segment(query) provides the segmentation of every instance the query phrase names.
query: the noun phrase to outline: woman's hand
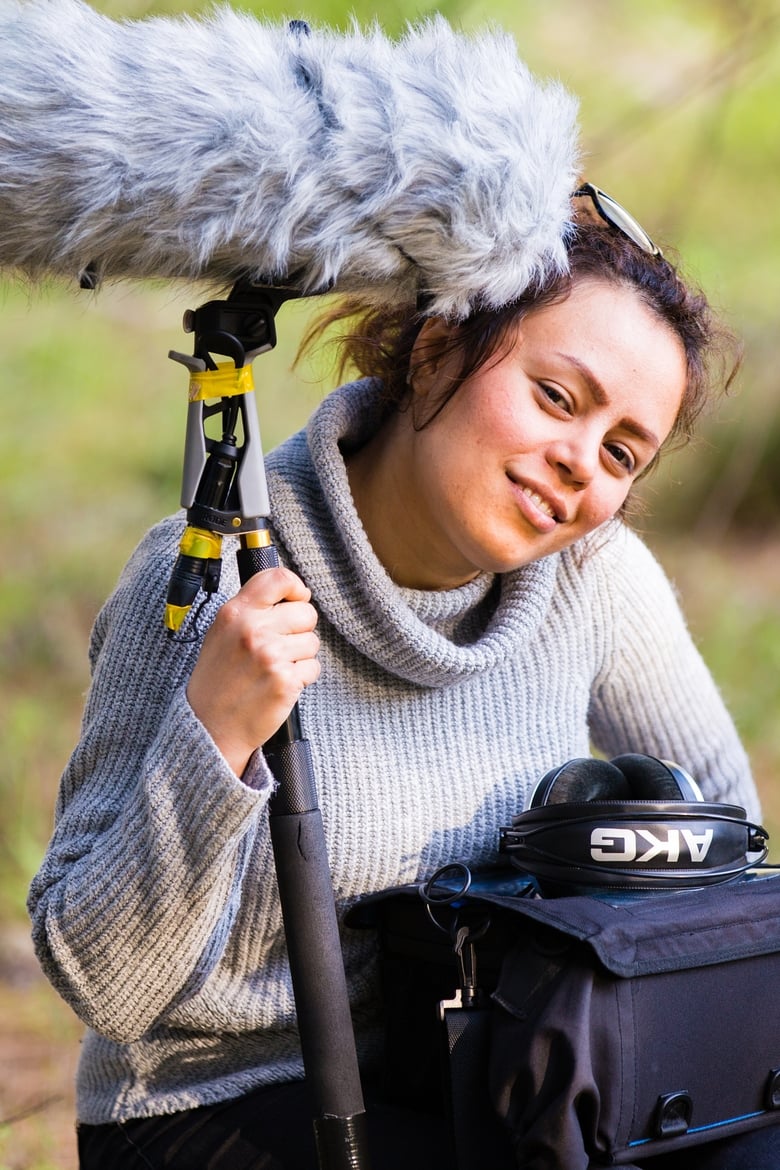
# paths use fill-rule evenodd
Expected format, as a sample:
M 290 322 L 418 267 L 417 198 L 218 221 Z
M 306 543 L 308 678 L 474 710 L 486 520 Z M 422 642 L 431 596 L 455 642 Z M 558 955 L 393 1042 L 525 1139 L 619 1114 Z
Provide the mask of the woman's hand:
M 298 576 L 279 566 L 254 575 L 233 598 L 223 605 L 206 635 L 186 692 L 190 705 L 238 776 L 242 775 L 251 754 L 278 729 L 290 713 L 304 687 L 317 680 L 321 669 L 316 657 L 320 642 L 315 630 L 318 615 L 310 602 L 310 592 Z

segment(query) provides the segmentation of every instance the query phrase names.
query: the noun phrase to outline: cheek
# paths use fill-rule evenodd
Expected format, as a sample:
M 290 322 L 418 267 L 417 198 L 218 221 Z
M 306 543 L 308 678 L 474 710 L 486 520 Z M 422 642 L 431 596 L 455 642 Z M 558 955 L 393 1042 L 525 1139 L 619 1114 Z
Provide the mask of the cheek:
M 619 483 L 615 488 L 606 492 L 602 499 L 601 504 L 602 515 L 599 522 L 600 524 L 614 516 L 619 516 L 624 509 L 631 493 L 631 487 L 633 487 L 633 483 L 625 484 Z
M 426 485 L 426 499 L 438 499 L 448 506 L 468 507 L 479 498 L 484 502 L 486 493 L 492 498 L 503 482 L 503 467 L 506 459 L 536 445 L 539 438 L 528 434 L 528 419 L 518 417 L 517 396 L 499 378 L 486 376 L 461 387 L 440 413 L 417 433 L 417 472 L 420 482 Z
M 622 512 L 631 493 L 633 483 L 625 483 L 619 480 L 607 480 L 594 494 L 589 506 L 590 518 L 594 528 Z
M 483 394 L 472 403 L 472 408 L 461 417 L 459 431 L 459 441 L 462 456 L 470 462 L 481 461 L 486 468 L 501 465 L 507 458 L 517 456 L 537 447 L 542 439 L 541 428 L 534 426 L 535 420 L 519 410 L 511 395 L 504 393 Z
M 501 450 L 502 430 L 506 428 L 506 414 L 496 409 L 482 396 L 464 386 L 439 414 L 419 434 L 421 459 L 429 461 L 430 474 L 444 473 L 451 479 L 465 480 L 478 469 L 487 465 L 491 451 Z

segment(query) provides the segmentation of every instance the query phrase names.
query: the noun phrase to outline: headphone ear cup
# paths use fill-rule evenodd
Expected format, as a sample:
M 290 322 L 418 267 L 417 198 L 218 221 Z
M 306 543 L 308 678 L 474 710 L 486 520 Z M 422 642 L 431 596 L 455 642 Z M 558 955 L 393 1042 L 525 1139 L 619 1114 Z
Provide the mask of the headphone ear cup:
M 629 799 L 635 800 L 700 802 L 703 798 L 700 790 L 694 780 L 678 765 L 650 756 L 633 753 L 629 753 L 613 758 L 612 763 L 625 777 L 630 793 Z
M 683 800 L 694 803 L 705 803 L 705 798 L 699 785 L 692 775 L 678 764 L 672 761 L 666 760 L 662 761 L 673 775 L 678 784 L 683 795 Z
M 529 807 L 536 808 L 555 804 L 578 803 L 600 800 L 625 800 L 631 798 L 630 786 L 621 770 L 608 761 L 592 758 L 576 758 L 547 773 L 538 784 L 532 795 Z

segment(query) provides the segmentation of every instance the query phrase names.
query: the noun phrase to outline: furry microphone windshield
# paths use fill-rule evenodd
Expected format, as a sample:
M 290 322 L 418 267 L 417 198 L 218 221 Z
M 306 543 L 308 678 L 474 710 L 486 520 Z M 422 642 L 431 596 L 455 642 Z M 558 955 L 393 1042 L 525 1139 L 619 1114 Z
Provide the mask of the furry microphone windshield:
M 559 84 L 537 82 L 520 60 L 511 37 L 498 32 L 468 36 L 454 32 L 442 17 L 426 21 L 393 43 L 376 28 L 342 34 L 297 23 L 276 27 L 223 7 L 205 19 L 169 18 L 115 22 L 78 0 L 0 0 L 0 266 L 20 270 L 32 277 L 185 278 L 223 287 L 239 278 L 292 284 L 307 294 L 334 288 L 385 302 L 426 299 L 426 311 L 460 319 L 476 306 L 499 307 L 534 281 L 566 266 L 565 243 L 577 165 L 576 102 Z

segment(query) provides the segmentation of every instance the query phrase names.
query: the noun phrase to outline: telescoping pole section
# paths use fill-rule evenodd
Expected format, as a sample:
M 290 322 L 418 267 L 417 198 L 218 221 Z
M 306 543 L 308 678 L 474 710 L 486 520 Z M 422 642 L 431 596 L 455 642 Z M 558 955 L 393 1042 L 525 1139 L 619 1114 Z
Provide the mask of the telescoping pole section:
M 279 563 L 266 521 L 270 511 L 251 377 L 251 359 L 276 345 L 275 315 L 280 305 L 297 293 L 239 282 L 225 301 L 213 301 L 185 315 L 185 328 L 195 335 L 194 355 L 170 354 L 190 369 L 191 378 L 182 495 L 188 522 L 169 588 L 165 621 L 171 633 L 182 625 L 200 590 L 212 593 L 218 587 L 223 535 L 239 535 L 238 569 L 241 582 Z M 365 1113 L 327 853 L 309 744 L 302 734 L 297 704 L 284 724 L 262 748 L 278 787 L 270 803 L 270 828 L 306 1077 L 311 1093 L 319 1170 L 369 1170 Z M 216 415 L 221 423 L 221 438 L 208 438 L 204 424 Z M 215 363 L 213 354 L 230 357 L 231 363 Z

